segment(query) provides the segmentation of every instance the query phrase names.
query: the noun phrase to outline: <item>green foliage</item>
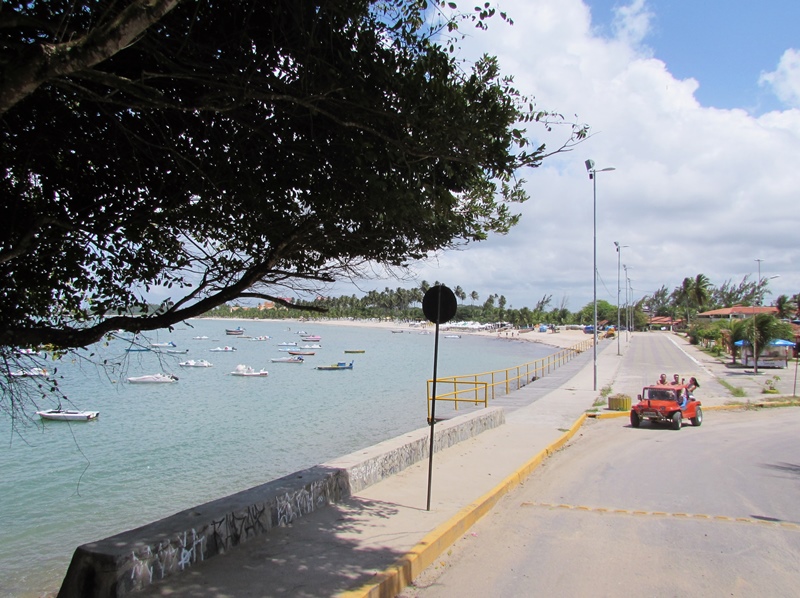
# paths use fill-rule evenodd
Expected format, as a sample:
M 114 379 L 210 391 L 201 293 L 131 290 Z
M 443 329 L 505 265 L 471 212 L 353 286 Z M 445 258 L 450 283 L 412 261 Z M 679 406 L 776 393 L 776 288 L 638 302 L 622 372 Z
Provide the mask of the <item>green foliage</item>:
M 453 56 L 462 24 L 484 29 L 496 10 L 489 4 L 443 22 L 429 21 L 428 1 L 408 0 L 315 2 L 234 0 L 97 2 L 93 0 L 34 0 L 4 3 L 0 69 L 0 142 L 3 164 L 0 227 L 0 346 L 86 346 L 113 329 L 141 330 L 160 329 L 242 297 L 280 301 L 292 290 L 310 291 L 338 278 L 363 276 L 369 264 L 399 269 L 430 254 L 509 231 L 519 221 L 511 206 L 527 199 L 518 171 L 586 137 L 586 128 L 566 123 L 565 145 L 554 149 L 530 143 L 525 126 L 550 128 L 565 121 L 560 115 L 543 111 L 517 91 L 491 55 L 468 67 Z M 149 311 L 144 297 L 154 286 L 172 290 L 171 302 Z

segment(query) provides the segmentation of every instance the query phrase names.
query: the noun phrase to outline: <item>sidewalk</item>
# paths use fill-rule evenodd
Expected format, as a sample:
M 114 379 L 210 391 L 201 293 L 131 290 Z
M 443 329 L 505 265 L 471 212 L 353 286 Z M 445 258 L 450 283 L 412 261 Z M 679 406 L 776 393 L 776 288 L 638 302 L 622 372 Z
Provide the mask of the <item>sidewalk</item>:
M 633 375 L 635 334 L 617 355 L 617 343 L 605 341 L 598 346 L 598 391 L 592 390 L 594 373 L 591 350 L 566 366 L 559 376 L 545 377 L 493 403 L 506 408 L 506 424 L 434 455 L 430 511 L 426 510 L 429 461 L 420 462 L 359 492 L 347 500 L 302 517 L 287 527 L 277 528 L 224 554 L 193 566 L 184 573 L 154 585 L 138 595 L 151 596 L 348 596 L 395 596 L 487 512 L 511 488 L 519 483 L 552 452 L 564 444 L 579 428 L 604 386 L 635 396 L 641 389 L 641 374 Z M 732 398 L 725 386 L 711 382 L 716 378 L 746 389 L 752 398 L 760 397 L 761 380 L 741 374 L 712 359 L 678 337 L 672 336 L 673 344 L 689 358 L 703 378 L 703 405 L 722 406 Z

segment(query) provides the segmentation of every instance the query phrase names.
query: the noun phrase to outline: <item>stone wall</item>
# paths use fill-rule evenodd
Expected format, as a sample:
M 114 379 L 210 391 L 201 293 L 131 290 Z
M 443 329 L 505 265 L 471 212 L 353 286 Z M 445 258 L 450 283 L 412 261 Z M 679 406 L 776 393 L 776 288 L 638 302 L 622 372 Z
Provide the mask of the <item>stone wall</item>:
M 159 521 L 101 540 L 80 546 L 75 552 L 59 593 L 59 598 L 100 598 L 124 596 L 192 567 L 195 563 L 222 554 L 247 540 L 270 531 L 274 527 L 287 525 L 299 517 L 347 498 L 353 494 L 428 457 L 429 428 L 422 428 L 324 464 L 291 474 L 279 479 L 175 514 Z M 493 407 L 438 423 L 435 428 L 434 453 L 506 422 L 503 408 Z

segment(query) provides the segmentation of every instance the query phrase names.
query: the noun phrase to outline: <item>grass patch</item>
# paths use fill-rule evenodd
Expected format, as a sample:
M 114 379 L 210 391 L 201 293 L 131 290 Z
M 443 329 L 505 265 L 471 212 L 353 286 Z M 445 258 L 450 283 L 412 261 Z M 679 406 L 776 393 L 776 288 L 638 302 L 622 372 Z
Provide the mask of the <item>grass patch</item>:
M 612 390 L 612 389 L 611 385 L 607 385 L 601 389 L 601 397 L 605 398 L 609 396 L 611 394 Z
M 729 390 L 734 397 L 743 397 L 747 396 L 747 395 L 744 389 L 740 387 L 736 387 L 730 384 L 726 380 L 718 379 L 719 383 Z
M 593 403 L 593 407 L 597 407 L 604 406 L 606 403 L 606 399 L 602 397 L 598 397 Z

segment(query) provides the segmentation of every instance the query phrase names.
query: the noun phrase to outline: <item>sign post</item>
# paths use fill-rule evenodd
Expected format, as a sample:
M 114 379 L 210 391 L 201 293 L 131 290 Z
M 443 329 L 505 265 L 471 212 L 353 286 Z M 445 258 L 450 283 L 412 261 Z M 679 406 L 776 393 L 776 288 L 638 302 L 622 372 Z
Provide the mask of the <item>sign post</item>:
M 447 322 L 455 315 L 457 308 L 456 298 L 452 290 L 443 285 L 435 285 L 424 294 L 422 305 L 423 313 L 428 320 L 435 323 L 435 335 L 433 369 L 432 400 L 429 425 L 430 426 L 429 466 L 428 477 L 427 504 L 426 510 L 430 511 L 434 441 L 436 395 L 437 377 L 439 328 L 439 324 Z

